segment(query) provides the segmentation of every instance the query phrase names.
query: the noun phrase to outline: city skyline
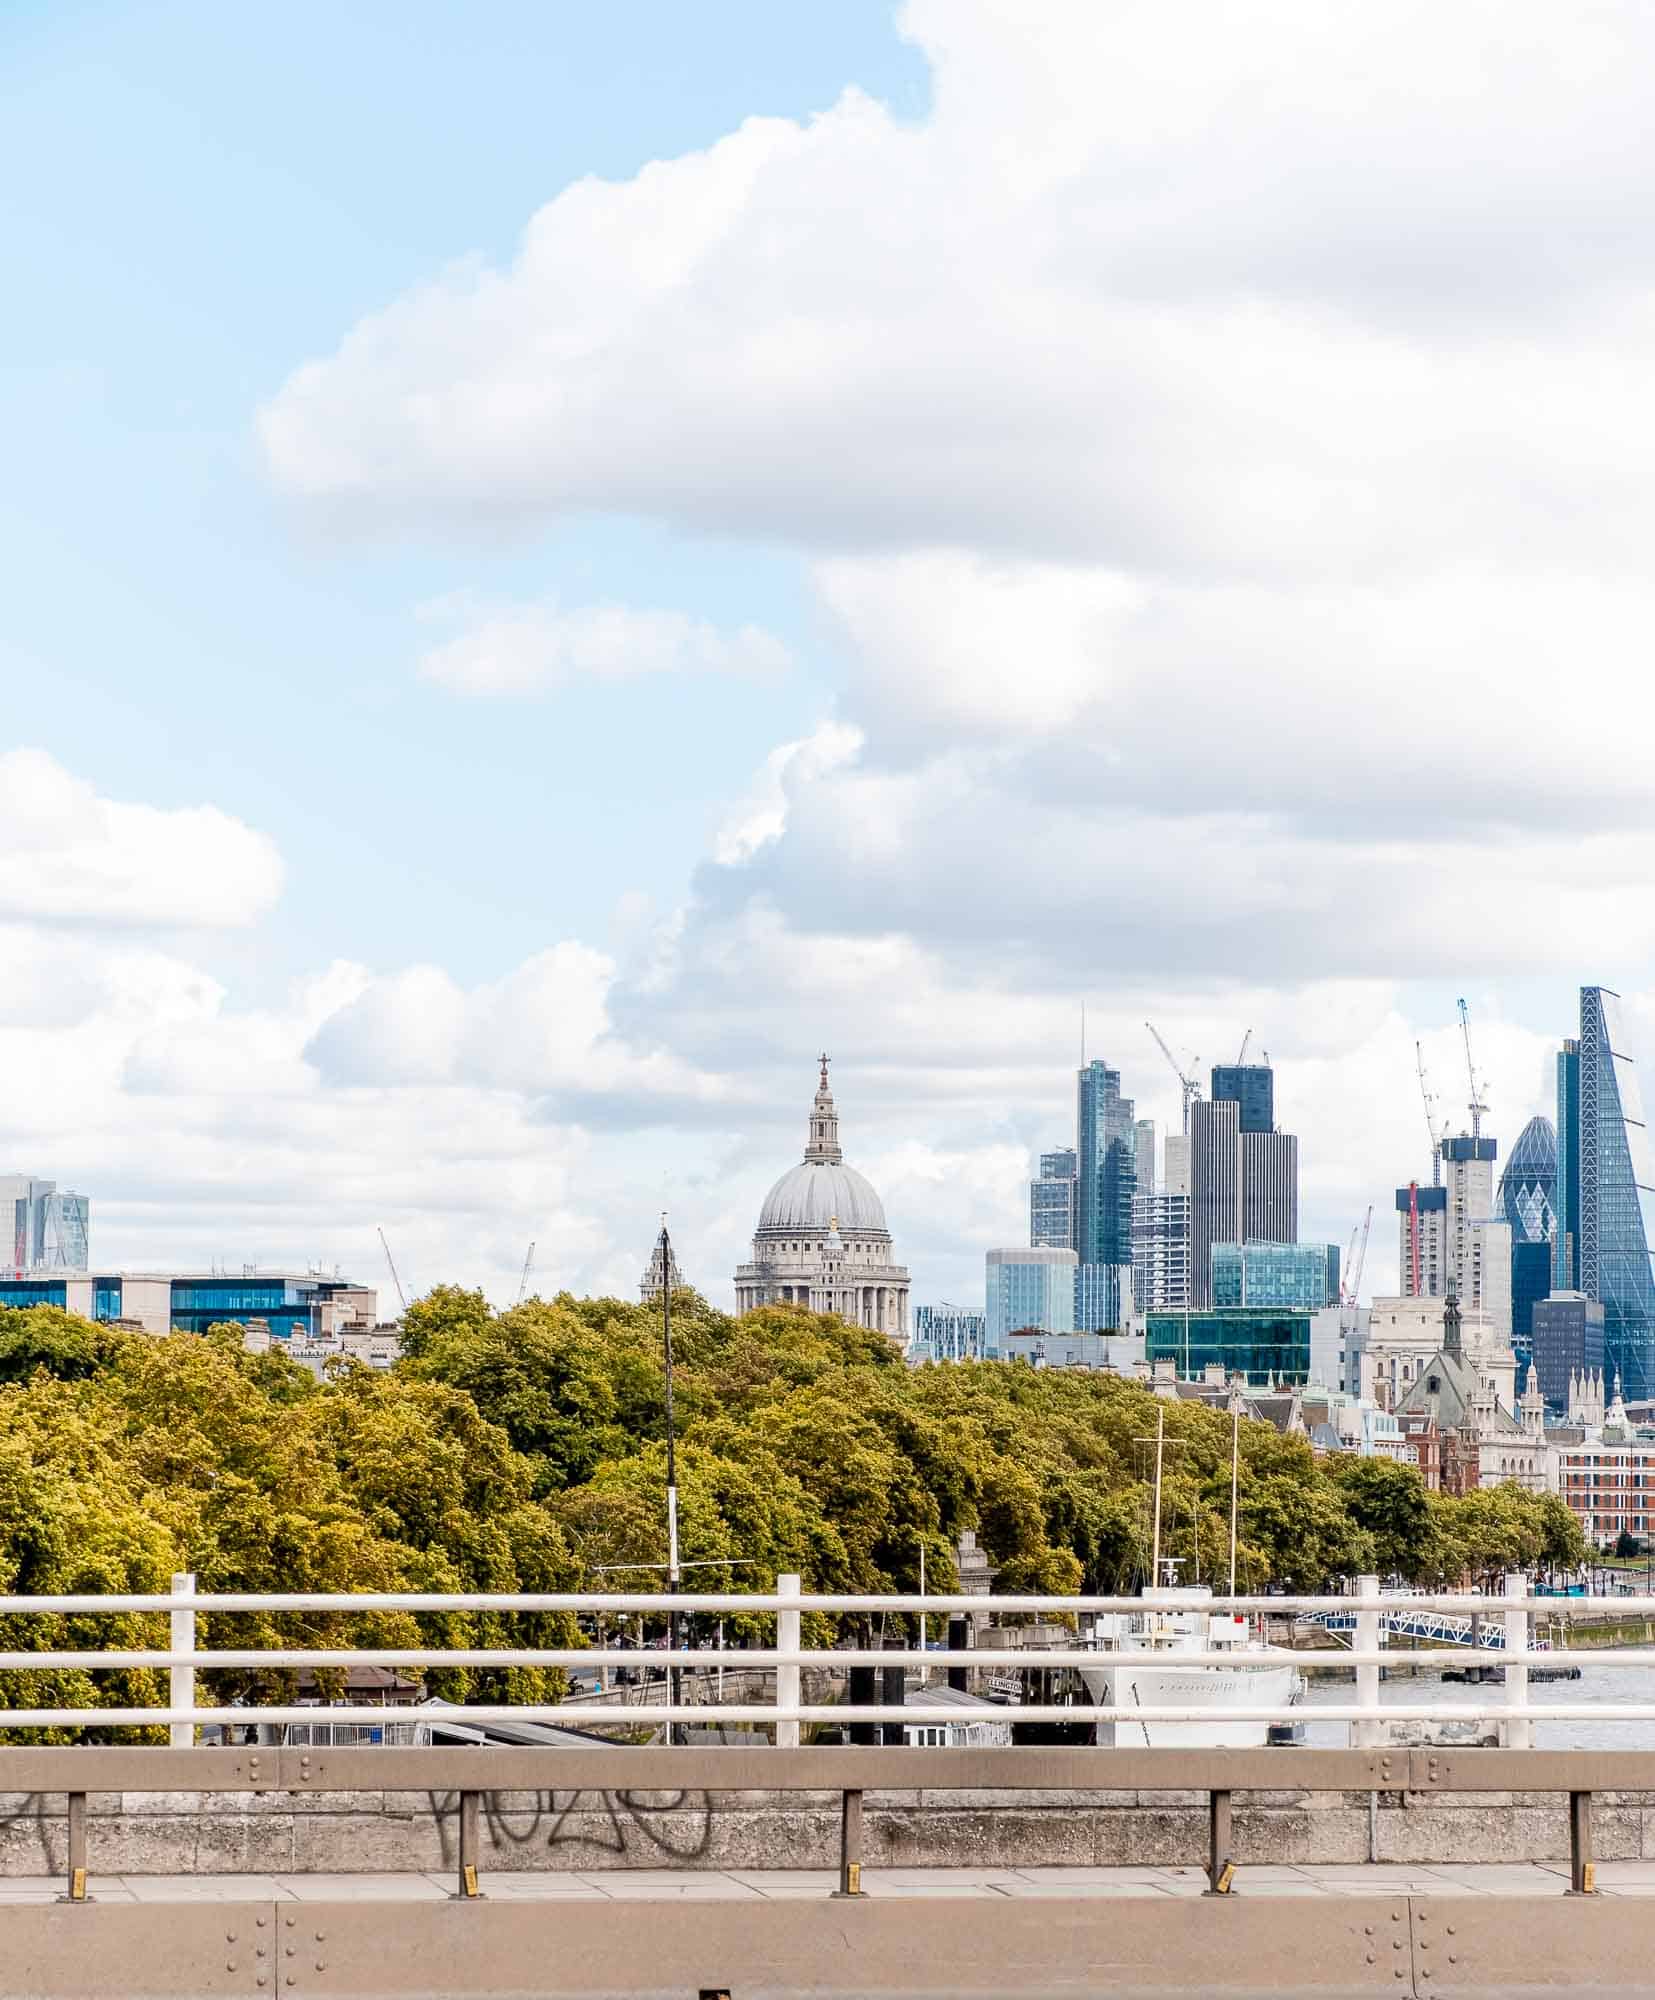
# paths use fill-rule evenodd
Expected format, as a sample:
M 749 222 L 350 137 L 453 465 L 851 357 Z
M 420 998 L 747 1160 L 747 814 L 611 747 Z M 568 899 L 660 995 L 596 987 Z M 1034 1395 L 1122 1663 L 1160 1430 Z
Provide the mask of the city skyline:
M 1267 1046 L 1299 1158 L 1299 1238 L 1343 1244 L 1373 1202 L 1367 1289 L 1396 1288 L 1394 1190 L 1426 1157 L 1413 1048 L 1457 1128 L 1463 992 L 1503 1157 L 1533 1115 L 1556 1116 L 1551 1064 L 1586 983 L 1620 991 L 1634 1053 L 1655 1054 L 1655 832 L 1648 806 L 1642 308 L 1655 242 L 1641 220 L 1655 137 L 1644 110 L 1655 18 L 1610 0 L 1588 36 L 1534 1 L 1368 18 L 1284 7 L 1266 37 L 1212 10 L 934 0 L 789 11 L 729 0 L 565 14 L 515 1 L 285 10 L 281 29 L 193 0 L 149 17 L 74 1 L 7 11 L 15 314 L 0 331 L 10 592 L 0 643 L 0 1167 L 88 1193 L 95 1260 L 115 1266 L 329 1265 L 383 1286 L 382 1227 L 412 1288 L 453 1280 L 511 1299 L 531 1240 L 548 1281 L 631 1296 L 665 1208 L 685 1273 L 725 1301 L 765 1191 L 796 1151 L 797 1077 L 822 1046 L 920 1302 L 978 1298 L 984 1247 L 1022 1242 L 1034 1156 L 1072 1140 L 1079 1020 L 1142 1117 L 1177 1130 L 1178 1090 L 1142 1023 L 1207 1068 Z

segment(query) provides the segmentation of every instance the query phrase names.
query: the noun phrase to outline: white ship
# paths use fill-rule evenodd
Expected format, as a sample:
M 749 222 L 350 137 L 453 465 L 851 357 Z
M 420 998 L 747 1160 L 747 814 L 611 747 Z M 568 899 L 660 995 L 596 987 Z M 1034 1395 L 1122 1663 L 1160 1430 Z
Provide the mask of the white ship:
M 1125 1709 L 1183 1707 L 1211 1711 L 1195 1721 L 1103 1720 L 1097 1724 L 1097 1742 L 1125 1747 L 1252 1747 L 1266 1744 L 1272 1724 L 1230 1715 L 1225 1711 L 1287 1706 L 1300 1700 L 1305 1684 L 1290 1652 L 1257 1642 L 1245 1617 L 1207 1611 L 1213 1593 L 1201 1586 L 1159 1594 L 1176 1598 L 1178 1607 L 1125 1614 L 1099 1614 L 1095 1629 L 1099 1664 L 1080 1670 L 1087 1691 L 1098 1705 Z M 1221 1652 L 1231 1656 L 1223 1665 L 1179 1665 L 1180 1655 Z
M 1123 1747 L 1257 1747 L 1270 1741 L 1271 1722 L 1245 1719 L 1228 1711 L 1287 1707 L 1300 1699 L 1306 1686 L 1290 1652 L 1255 1639 L 1245 1616 L 1210 1611 L 1210 1587 L 1160 1588 L 1156 1607 L 1123 1614 L 1099 1614 L 1092 1635 L 1099 1654 L 1099 1665 L 1081 1669 L 1082 1682 L 1097 1705 L 1129 1710 L 1186 1707 L 1209 1712 L 1187 1721 L 1104 1719 L 1096 1724 L 1096 1742 Z M 1164 1411 L 1157 1412 L 1151 1578 L 1160 1579 Z M 1233 1412 L 1229 1595 L 1235 1595 L 1239 1490 L 1239 1415 Z M 1227 1654 L 1223 1664 L 1179 1665 L 1180 1655 Z

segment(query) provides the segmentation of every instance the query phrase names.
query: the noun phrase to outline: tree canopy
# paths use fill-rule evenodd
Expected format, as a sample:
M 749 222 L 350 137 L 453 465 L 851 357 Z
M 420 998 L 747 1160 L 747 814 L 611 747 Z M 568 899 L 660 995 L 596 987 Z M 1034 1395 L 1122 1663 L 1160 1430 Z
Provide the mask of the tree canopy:
M 479 1293 L 443 1286 L 407 1309 L 404 1360 L 389 1372 L 338 1362 L 321 1381 L 277 1351 L 247 1354 L 237 1327 L 156 1340 L 42 1307 L 0 1311 L 0 1583 L 12 1593 L 151 1592 L 190 1569 L 204 1591 L 565 1590 L 646 1587 L 665 1558 L 664 1367 L 658 1310 L 611 1299 L 537 1298 L 496 1313 Z M 1113 1375 L 991 1362 L 910 1368 L 883 1335 L 786 1305 L 730 1317 L 686 1290 L 673 1303 L 682 1558 L 723 1589 L 765 1592 L 785 1570 L 824 1592 L 911 1590 L 952 1588 L 959 1535 L 974 1530 L 1005 1592 L 1129 1592 L 1147 1579 L 1153 1433 L 1164 1418 L 1162 1546 L 1188 1580 L 1225 1581 L 1230 1551 L 1230 1416 Z M 1421 1585 L 1489 1581 L 1506 1569 L 1576 1566 L 1585 1556 L 1577 1523 L 1558 1499 L 1501 1486 L 1454 1500 L 1426 1493 L 1415 1470 L 1383 1459 L 1316 1457 L 1306 1441 L 1247 1420 L 1240 1425 L 1238 1583 L 1310 1592 L 1369 1569 Z M 443 1640 L 482 1645 L 571 1643 L 564 1617 L 270 1617 L 214 1616 L 203 1643 Z M 91 1705 L 161 1699 L 161 1675 L 0 1675 L 0 1705 Z M 162 1641 L 163 1619 L 1 1619 L 0 1647 Z M 432 1682 L 448 1698 L 553 1694 L 561 1676 L 452 1670 Z M 271 1695 L 292 1690 L 270 1675 L 241 1677 Z

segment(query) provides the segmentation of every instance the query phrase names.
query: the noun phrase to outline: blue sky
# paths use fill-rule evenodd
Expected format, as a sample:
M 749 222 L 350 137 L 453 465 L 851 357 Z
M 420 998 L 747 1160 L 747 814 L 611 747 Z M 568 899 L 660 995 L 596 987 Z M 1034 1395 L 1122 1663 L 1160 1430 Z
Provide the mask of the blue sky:
M 1182 0 L 932 0 L 809 7 L 13 6 L 0 21 L 11 309 L 0 327 L 0 526 L 11 561 L 0 629 L 0 1162 L 88 1189 L 103 1262 L 325 1261 L 373 1270 L 384 1225 L 413 1274 L 513 1289 L 524 1246 L 575 1289 L 629 1287 L 664 1201 L 691 1277 L 722 1299 L 764 1189 L 800 1145 L 818 1047 L 834 1050 L 848 1152 L 879 1183 L 918 1298 L 972 1296 L 985 1247 L 1019 1240 L 1031 1152 L 1069 1137 L 1078 1006 L 1147 1114 L 1174 1117 L 1178 1095 L 1143 1022 L 1210 1063 L 1253 1027 L 1302 1150 L 1304 1232 L 1340 1240 L 1375 1202 L 1374 1282 L 1390 1282 L 1389 1188 L 1421 1167 L 1415 1038 L 1447 1105 L 1464 1097 L 1454 999 L 1470 998 L 1495 1129 L 1510 1139 L 1535 1108 L 1583 979 L 1621 985 L 1640 1049 L 1655 1018 L 1648 744 L 1647 310 L 1655 293 L 1653 25 L 1630 0 L 1571 23 L 1537 0 L 1403 2 L 1386 20 L 1276 0 L 1252 23 Z
M 705 145 L 753 111 L 805 117 L 854 81 L 918 113 L 926 100 L 925 67 L 893 35 L 888 5 L 785 9 L 715 5 L 295 7 L 274 16 L 205 4 L 8 9 L 0 33 L 9 86 L 0 163 L 26 197 L 7 234 L 17 301 L 0 345 L 8 455 L 2 522 L 15 567 L 0 672 L 53 698 L 31 703 L 48 745 L 105 790 L 180 805 L 210 794 L 279 838 L 291 872 L 288 893 L 245 976 L 298 970 L 321 950 L 388 966 L 433 949 L 463 978 L 514 965 L 549 918 L 599 933 L 623 888 L 671 901 L 685 887 L 685 851 L 774 742 L 809 727 L 826 700 L 796 558 L 609 517 L 429 539 L 374 533 L 341 540 L 293 515 L 261 475 L 250 416 L 293 367 L 365 311 L 461 258 L 507 258 L 531 208 L 580 176 L 628 177 L 650 160 Z M 465 713 L 408 671 L 425 640 L 413 607 L 454 591 L 632 598 L 642 578 L 663 604 L 786 630 L 799 652 L 798 671 L 770 689 L 673 683 L 655 691 L 655 727 L 638 730 L 631 695 L 582 687 L 529 728 L 488 708 Z M 588 845 L 603 848 L 601 869 L 558 864 Z M 607 747 L 628 734 L 625 786 Z

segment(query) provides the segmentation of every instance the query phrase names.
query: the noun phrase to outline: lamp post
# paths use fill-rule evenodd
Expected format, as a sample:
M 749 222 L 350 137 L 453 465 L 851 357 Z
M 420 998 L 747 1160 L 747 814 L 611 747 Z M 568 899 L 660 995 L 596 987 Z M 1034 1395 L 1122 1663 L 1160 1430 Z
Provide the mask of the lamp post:
M 668 1594 L 677 1596 L 681 1581 L 679 1553 L 675 1445 L 673 1358 L 670 1311 L 672 1254 L 664 1211 L 659 1241 L 665 1377 L 666 1468 L 668 1531 Z M 669 1700 L 673 1708 L 680 1706 L 682 1681 L 680 1668 L 676 1663 L 679 1640 L 679 1614 L 675 1609 L 669 1613 L 668 1641 L 669 1661 Z M 665 1740 L 670 1746 L 679 1740 L 679 1724 L 674 1720 L 667 1725 Z

